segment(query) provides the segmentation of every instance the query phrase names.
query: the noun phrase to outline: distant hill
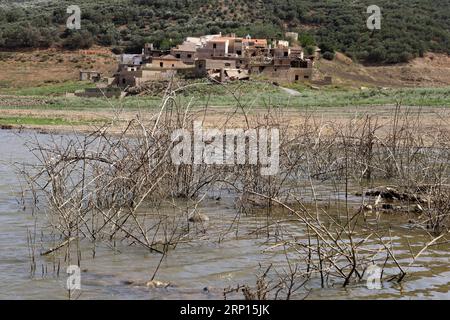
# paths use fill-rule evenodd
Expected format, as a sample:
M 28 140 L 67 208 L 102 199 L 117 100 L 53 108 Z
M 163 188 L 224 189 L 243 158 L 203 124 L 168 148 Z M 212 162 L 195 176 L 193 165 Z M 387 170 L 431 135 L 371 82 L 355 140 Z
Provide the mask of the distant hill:
M 323 52 L 340 51 L 356 60 L 371 63 L 395 63 L 408 61 L 429 51 L 450 54 L 450 0 L 375 0 L 382 10 L 382 28 L 373 32 L 367 29 L 366 22 L 368 15 L 366 9 L 374 0 L 215 0 L 76 0 L 82 11 L 82 29 L 78 31 L 66 30 L 65 25 L 67 17 L 66 8 L 75 1 L 57 0 L 16 1 L 2 0 L 0 7 L 0 48 L 11 50 L 40 47 L 63 46 L 70 49 L 87 48 L 94 44 L 116 47 L 116 50 L 139 51 L 144 42 L 152 42 L 164 49 L 181 42 L 185 36 L 222 32 L 243 35 L 249 34 L 254 37 L 281 38 L 287 30 L 301 33 L 300 41 L 303 46 L 319 45 Z

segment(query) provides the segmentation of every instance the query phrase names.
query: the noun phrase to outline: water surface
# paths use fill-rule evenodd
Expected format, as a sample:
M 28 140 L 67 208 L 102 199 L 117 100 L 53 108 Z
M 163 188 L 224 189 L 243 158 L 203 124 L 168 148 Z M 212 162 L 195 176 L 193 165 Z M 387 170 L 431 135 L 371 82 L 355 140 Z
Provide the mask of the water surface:
M 267 238 L 263 232 L 258 235 L 254 230 L 265 227 L 265 219 L 252 215 L 240 215 L 239 229 L 223 235 L 224 226 L 230 226 L 236 216 L 232 195 L 221 194 L 222 199 L 218 201 L 211 199 L 204 202 L 200 211 L 210 216 L 210 222 L 205 230 L 198 230 L 199 236 L 197 240 L 185 244 L 181 244 L 164 259 L 157 275 L 158 280 L 171 282 L 174 287 L 154 289 L 126 284 L 130 281 L 144 282 L 149 279 L 158 263 L 160 256 L 146 251 L 142 248 L 118 245 L 115 252 L 105 245 L 98 244 L 93 258 L 91 244 L 83 244 L 81 260 L 82 270 L 82 291 L 79 299 L 223 299 L 223 289 L 246 283 L 254 285 L 259 266 L 267 267 L 271 263 L 277 268 L 286 267 L 285 257 L 280 250 L 268 250 Z M 36 218 L 21 205 L 21 188 L 14 164 L 29 163 L 34 160 L 24 143 L 35 136 L 35 132 L 0 131 L 0 299 L 68 299 L 68 294 L 65 288 L 66 276 L 63 269 L 64 261 L 59 261 L 61 268 L 58 278 L 56 268 L 59 264 L 51 257 L 37 258 L 35 275 L 30 275 L 29 247 L 27 243 L 27 230 L 34 232 Z M 364 283 L 354 284 L 344 289 L 340 285 L 322 290 L 314 280 L 304 291 L 299 292 L 294 298 L 323 299 L 379 299 L 394 298 L 413 299 L 436 298 L 450 299 L 450 247 L 446 244 L 432 247 L 424 253 L 408 271 L 407 279 L 400 284 L 393 282 L 384 282 L 382 290 L 368 290 Z M 410 245 L 416 253 L 431 239 L 424 231 L 411 230 L 406 222 L 400 217 L 390 219 L 394 241 L 395 253 L 399 262 L 407 263 L 411 260 Z M 37 138 L 42 141 L 48 140 L 50 136 L 37 134 Z M 293 224 L 292 228 L 302 237 L 302 229 Z M 38 253 L 47 248 L 37 246 Z

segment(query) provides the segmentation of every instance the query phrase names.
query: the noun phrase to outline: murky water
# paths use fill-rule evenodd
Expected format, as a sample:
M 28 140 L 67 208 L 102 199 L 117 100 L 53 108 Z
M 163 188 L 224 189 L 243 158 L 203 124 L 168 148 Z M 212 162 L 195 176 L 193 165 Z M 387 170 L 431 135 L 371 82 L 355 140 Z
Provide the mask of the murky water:
M 266 266 L 271 263 L 280 268 L 286 266 L 284 254 L 276 250 L 267 250 L 267 237 L 263 234 L 257 235 L 254 231 L 265 226 L 265 219 L 241 215 L 238 234 L 233 230 L 220 241 L 224 225 L 231 225 L 236 215 L 231 199 L 224 195 L 220 201 L 206 200 L 201 210 L 211 218 L 209 224 L 198 240 L 179 245 L 163 261 L 157 276 L 158 280 L 171 282 L 174 287 L 154 289 L 126 284 L 127 281 L 144 282 L 150 278 L 161 257 L 137 247 L 117 246 L 116 252 L 103 245 L 98 245 L 94 259 L 89 244 L 82 250 L 82 284 L 81 299 L 223 299 L 223 289 L 245 283 L 254 284 L 259 265 Z M 50 257 L 38 258 L 36 271 L 34 277 L 30 277 L 29 247 L 27 243 L 27 230 L 34 230 L 35 219 L 27 210 L 23 211 L 19 200 L 21 191 L 13 164 L 33 161 L 24 144 L 26 139 L 34 136 L 34 132 L 18 132 L 0 130 L 0 299 L 67 299 L 66 280 L 62 261 L 60 275 L 52 268 L 57 265 Z M 399 298 L 409 299 L 437 298 L 450 299 L 450 248 L 449 243 L 429 248 L 408 270 L 407 279 L 400 284 L 393 282 L 384 282 L 382 290 L 369 290 L 364 283 L 352 285 L 344 289 L 340 286 L 323 289 L 313 283 L 307 288 L 309 299 L 338 299 Z M 399 216 L 398 221 L 391 220 L 396 259 L 406 264 L 411 260 L 410 246 L 416 254 L 430 239 L 426 232 L 410 229 L 404 219 Z M 307 294 L 302 290 L 296 297 L 301 298 Z M 47 135 L 37 135 L 38 139 L 48 139 Z M 38 252 L 46 248 L 37 247 Z

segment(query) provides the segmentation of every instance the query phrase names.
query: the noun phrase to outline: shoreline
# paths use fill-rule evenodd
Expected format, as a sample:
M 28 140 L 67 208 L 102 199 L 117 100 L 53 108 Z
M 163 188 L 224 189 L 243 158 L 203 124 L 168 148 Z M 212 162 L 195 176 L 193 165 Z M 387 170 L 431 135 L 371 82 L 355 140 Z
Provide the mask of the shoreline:
M 149 124 L 159 115 L 160 109 L 144 110 L 124 110 L 117 112 L 112 109 L 95 110 L 89 111 L 69 110 L 33 109 L 12 109 L 1 109 L 0 124 L 0 130 L 14 130 L 18 131 L 27 130 L 36 131 L 45 134 L 56 134 L 89 133 L 103 126 L 107 126 L 108 132 L 112 134 L 120 134 L 132 119 L 139 119 L 144 125 Z M 393 117 L 394 105 L 378 105 L 378 106 L 338 107 L 282 108 L 270 110 L 276 111 L 277 116 L 294 126 L 298 126 L 306 119 L 310 117 L 323 124 L 344 124 L 352 120 L 360 119 L 367 116 L 372 116 L 379 119 L 381 125 L 389 125 L 389 119 Z M 194 115 L 200 112 L 206 126 L 221 126 L 226 120 L 230 127 L 242 127 L 246 117 L 250 119 L 265 115 L 269 109 L 256 107 L 247 111 L 245 117 L 239 107 L 232 108 L 230 107 L 210 106 L 204 114 L 205 108 L 191 108 L 187 114 Z M 416 116 L 420 116 L 422 127 L 434 127 L 439 126 L 445 129 L 450 129 L 450 107 L 430 107 L 402 106 L 401 110 L 410 112 Z

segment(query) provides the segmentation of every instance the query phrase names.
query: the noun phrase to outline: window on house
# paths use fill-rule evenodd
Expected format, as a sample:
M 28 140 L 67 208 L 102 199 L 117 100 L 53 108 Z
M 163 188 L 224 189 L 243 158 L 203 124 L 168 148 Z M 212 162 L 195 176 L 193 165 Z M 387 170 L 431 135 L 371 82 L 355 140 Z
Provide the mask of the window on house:
M 163 62 L 160 62 L 160 66 L 162 69 L 163 66 Z
M 305 74 L 304 79 L 308 79 L 309 77 L 310 76 L 306 75 Z
M 124 84 L 126 83 L 126 79 L 124 77 L 122 80 L 123 85 Z
M 284 52 L 284 57 L 288 57 L 288 52 Z
M 180 59 L 181 55 L 180 54 L 176 54 L 176 58 Z
M 297 75 L 295 75 L 295 81 L 298 81 L 299 80 L 299 76 Z
M 232 65 L 229 63 L 225 63 L 225 66 L 230 67 Z
M 237 55 L 241 55 L 242 53 L 242 51 L 240 50 L 238 50 L 236 51 Z
M 172 63 L 172 67 L 175 67 L 174 63 L 173 65 Z
M 217 44 L 213 44 L 213 49 L 216 49 L 217 48 Z
M 192 58 L 192 56 L 193 55 L 189 54 L 188 53 L 187 58 Z

